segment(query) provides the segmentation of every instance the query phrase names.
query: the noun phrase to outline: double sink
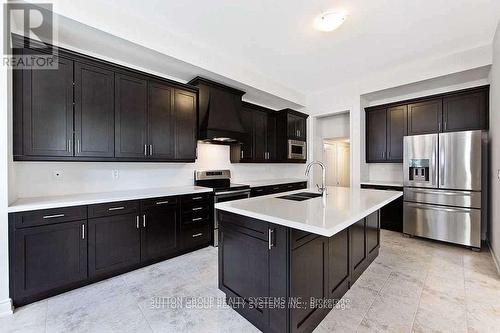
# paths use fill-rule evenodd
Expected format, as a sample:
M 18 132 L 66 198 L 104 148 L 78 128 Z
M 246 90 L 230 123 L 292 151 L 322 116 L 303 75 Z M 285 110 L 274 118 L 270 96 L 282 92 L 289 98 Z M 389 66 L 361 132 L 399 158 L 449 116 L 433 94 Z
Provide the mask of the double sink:
M 278 198 L 287 200 L 298 201 L 302 201 L 322 196 L 323 195 L 319 193 L 303 192 L 299 192 L 301 193 L 297 193 L 283 196 L 277 197 Z

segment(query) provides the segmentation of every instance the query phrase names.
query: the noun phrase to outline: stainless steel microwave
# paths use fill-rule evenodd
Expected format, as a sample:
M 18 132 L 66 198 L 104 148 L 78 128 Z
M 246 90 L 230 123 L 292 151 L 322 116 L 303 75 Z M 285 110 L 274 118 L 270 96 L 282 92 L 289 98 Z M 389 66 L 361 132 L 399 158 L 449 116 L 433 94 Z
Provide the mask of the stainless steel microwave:
M 305 141 L 292 140 L 288 140 L 288 159 L 306 160 L 307 158 L 306 153 L 307 155 L 307 145 Z

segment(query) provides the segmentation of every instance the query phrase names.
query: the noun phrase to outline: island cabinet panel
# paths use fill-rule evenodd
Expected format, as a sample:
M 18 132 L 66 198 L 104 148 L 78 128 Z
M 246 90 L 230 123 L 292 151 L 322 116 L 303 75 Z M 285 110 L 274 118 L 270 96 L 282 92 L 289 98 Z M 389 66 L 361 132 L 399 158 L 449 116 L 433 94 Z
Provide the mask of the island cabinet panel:
M 329 310 L 323 307 L 322 300 L 328 300 L 328 238 L 317 236 L 291 251 L 290 272 L 290 292 L 293 300 L 301 300 L 301 305 L 291 308 L 291 332 L 311 332 L 321 321 Z M 311 298 L 319 302 L 310 302 Z
M 330 299 L 337 300 L 341 298 L 349 288 L 350 267 L 349 263 L 350 247 L 349 229 L 346 229 L 329 238 L 329 248 L 328 277 L 329 295 Z
M 219 211 L 219 288 L 225 293 L 229 303 L 233 308 L 263 332 L 312 332 L 328 313 L 375 258 L 378 254 L 379 244 L 379 224 L 378 211 L 330 237 L 323 236 L 224 211 Z M 260 298 L 283 305 L 271 307 L 261 303 L 257 305 L 250 303 Z
M 140 240 L 139 217 L 138 213 L 115 215 L 89 219 L 89 276 L 92 278 L 100 276 L 106 276 L 116 272 L 120 272 L 136 265 L 140 262 Z
M 10 240 L 12 246 L 10 252 L 11 265 L 10 270 L 11 277 L 10 281 L 11 297 L 15 294 L 15 303 L 24 304 L 32 298 L 42 298 L 48 296 L 53 289 L 69 287 L 76 283 L 87 279 L 87 241 L 86 232 L 87 220 L 76 221 L 21 229 L 15 233 L 14 238 Z

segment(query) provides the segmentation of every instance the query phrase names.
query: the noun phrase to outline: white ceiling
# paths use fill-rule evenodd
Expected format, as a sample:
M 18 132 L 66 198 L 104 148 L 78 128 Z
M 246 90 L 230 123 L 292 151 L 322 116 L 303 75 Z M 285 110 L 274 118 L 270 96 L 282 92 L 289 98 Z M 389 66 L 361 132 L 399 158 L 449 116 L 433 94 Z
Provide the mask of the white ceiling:
M 388 68 L 418 59 L 438 57 L 491 43 L 500 17 L 500 0 L 340 0 L 336 1 L 318 0 L 181 0 L 151 0 L 147 1 L 127 0 L 114 1 L 82 0 L 64 1 L 55 1 L 55 11 L 81 22 L 125 38 L 129 35 L 137 42 L 151 38 L 156 39 L 156 46 L 144 45 L 160 52 L 217 72 L 226 64 L 227 71 L 221 75 L 232 77 L 233 67 L 239 66 L 249 73 L 253 72 L 275 83 L 301 93 L 308 94 Z M 344 25 L 329 34 L 312 30 L 312 21 L 318 13 L 333 8 L 344 8 L 350 13 Z

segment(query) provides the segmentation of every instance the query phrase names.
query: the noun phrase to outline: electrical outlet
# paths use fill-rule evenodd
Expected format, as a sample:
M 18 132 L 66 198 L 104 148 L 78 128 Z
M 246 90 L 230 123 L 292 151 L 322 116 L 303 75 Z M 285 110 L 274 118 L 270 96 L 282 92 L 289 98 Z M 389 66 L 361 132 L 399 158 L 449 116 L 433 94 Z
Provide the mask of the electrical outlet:
M 118 180 L 120 176 L 119 174 L 119 170 L 117 169 L 113 169 L 112 172 L 112 177 L 114 180 Z
M 54 181 L 58 182 L 62 182 L 63 180 L 63 174 L 62 170 L 54 170 L 52 174 L 52 177 Z

